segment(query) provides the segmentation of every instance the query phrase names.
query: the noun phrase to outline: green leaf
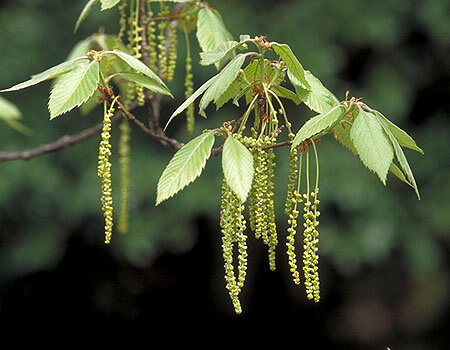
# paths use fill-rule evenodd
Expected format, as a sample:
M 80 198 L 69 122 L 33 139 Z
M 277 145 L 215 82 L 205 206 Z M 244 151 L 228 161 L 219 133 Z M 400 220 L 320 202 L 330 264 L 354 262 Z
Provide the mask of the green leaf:
M 4 98 L 0 96 L 0 119 L 6 120 L 10 120 L 14 119 L 16 120 L 21 118 L 22 114 L 16 105 L 10 102 Z
M 194 0 L 150 0 L 150 2 L 159 2 L 163 1 L 165 2 L 169 2 L 184 3 L 191 2 Z
M 287 67 L 289 72 L 305 87 L 310 88 L 309 84 L 306 79 L 304 70 L 301 64 L 296 57 L 289 46 L 286 44 L 271 43 L 273 49 L 280 57 L 285 63 Z M 300 84 L 295 84 L 298 85 Z
M 271 91 L 275 93 L 278 97 L 286 98 L 291 100 L 297 105 L 298 105 L 302 102 L 298 95 L 292 91 L 284 87 L 279 85 L 274 85 L 276 86 L 271 87 Z
M 393 162 L 392 162 L 390 166 L 389 171 L 390 172 L 397 177 L 397 178 L 411 186 L 412 186 L 406 178 L 404 174 L 398 166 Z
M 90 39 L 85 39 L 80 41 L 75 44 L 67 57 L 65 61 L 70 61 L 87 55 L 88 51 L 91 49 L 92 43 Z
M 55 78 L 72 70 L 81 62 L 87 63 L 89 61 L 88 57 L 79 57 L 70 61 L 64 62 L 45 71 L 36 75 L 31 76 L 31 79 L 13 86 L 7 89 L 0 90 L 0 92 L 6 92 L 17 91 L 29 87 L 33 86 L 44 81 L 49 80 Z
M 224 58 L 238 46 L 240 44 L 236 41 L 226 41 L 221 44 L 216 48 L 211 51 L 201 52 L 200 55 L 201 59 L 200 64 L 206 66 L 213 64 L 217 62 L 218 62 Z
M 74 60 L 81 57 L 86 57 L 86 56 L 88 52 L 91 48 L 92 44 L 91 40 L 89 38 L 80 41 L 74 46 L 65 60 L 66 62 Z M 59 77 L 56 77 L 52 82 L 52 87 L 59 82 Z
M 107 10 L 112 8 L 116 6 L 121 0 L 101 0 L 101 11 Z
M 239 99 L 243 97 L 241 96 L 247 95 L 248 91 L 250 90 L 253 97 L 253 92 L 252 85 L 248 85 L 243 88 L 236 94 L 235 95 L 232 102 L 237 106 L 239 106 Z
M 252 155 L 248 149 L 241 143 L 230 135 L 225 141 L 222 154 L 222 166 L 225 178 L 227 183 L 233 192 L 239 197 L 242 202 L 246 201 L 248 194 L 250 190 L 254 174 L 253 159 Z
M 211 85 L 207 90 L 200 101 L 199 108 L 199 114 L 206 117 L 204 110 L 212 100 L 217 101 L 221 96 L 228 88 L 237 77 L 242 66 L 245 60 L 246 56 L 245 54 L 240 54 L 234 58 L 216 75 L 217 79 L 214 80 Z
M 405 174 L 409 184 L 413 187 L 419 200 L 420 200 L 420 196 L 418 188 L 413 174 L 406 157 L 399 143 L 390 128 L 388 123 L 378 113 L 374 113 L 375 117 L 378 118 L 379 124 L 387 135 L 394 149 L 395 154 L 401 168 L 404 173 Z
M 347 124 L 338 123 L 334 128 L 337 141 L 346 148 L 350 150 L 354 155 L 357 155 L 357 151 L 350 136 L 350 132 L 352 125 L 345 123 Z M 406 183 L 411 186 L 412 186 L 403 173 L 393 161 L 389 168 L 389 172 L 390 172 L 402 181 Z
M 28 136 L 32 134 L 31 130 L 20 122 L 19 123 L 18 119 L 22 118 L 22 114 L 16 105 L 15 105 L 2 97 L 0 97 L 0 118 L 9 126 L 19 132 Z
M 89 63 L 84 61 L 76 68 L 63 76 L 53 88 L 51 92 L 48 106 L 49 108 L 51 119 L 56 117 L 69 111 L 75 107 L 79 106 L 88 100 L 93 95 L 97 88 L 99 83 L 99 62 L 94 60 Z
M 155 73 L 146 65 L 142 62 L 131 55 L 120 50 L 114 49 L 116 50 L 107 51 L 102 54 L 113 54 L 120 58 L 132 68 L 139 73 L 141 73 L 153 80 L 157 82 L 162 86 L 169 90 L 166 85 L 160 77 Z
M 236 78 L 230 85 L 227 89 L 216 101 L 216 110 L 217 110 L 230 100 L 232 99 L 240 93 L 241 89 L 240 84 L 238 79 Z
M 162 85 L 158 82 L 143 75 L 131 72 L 120 72 L 110 76 L 107 80 L 117 77 L 122 77 L 129 81 L 132 81 L 144 87 L 153 92 L 159 93 L 173 97 L 171 93 L 165 85 Z
M 204 7 L 199 10 L 198 14 L 197 27 L 197 38 L 202 51 L 206 52 L 211 51 L 219 47 L 222 43 L 233 39 L 231 35 L 226 28 L 220 15 L 216 10 Z
M 74 34 L 77 31 L 82 22 L 86 19 L 90 12 L 92 8 L 92 6 L 98 2 L 98 0 L 89 0 L 86 5 L 85 5 L 76 22 L 74 30 Z
M 339 103 L 338 99 L 327 89 L 323 85 L 320 80 L 313 75 L 309 70 L 305 70 L 305 78 L 311 88 L 308 88 L 302 84 L 294 84 L 299 82 L 295 79 L 291 79 L 289 71 L 288 75 L 296 90 L 297 94 L 300 98 L 310 109 L 319 113 L 323 113 L 333 107 L 337 106 Z
M 215 139 L 213 132 L 208 132 L 200 135 L 193 139 L 176 152 L 173 158 L 172 158 L 160 177 L 157 187 L 157 194 L 156 205 L 171 197 L 195 180 L 201 173 L 205 166 L 206 162 L 210 156 Z
M 416 143 L 410 135 L 409 135 L 403 130 L 397 126 L 384 116 L 384 115 L 377 111 L 374 112 L 383 119 L 386 123 L 389 129 L 400 145 L 400 146 L 405 147 L 418 152 L 422 154 L 424 154 L 423 150 L 419 147 L 418 147 Z
M 334 126 L 333 130 L 335 131 L 335 136 L 338 142 L 343 146 L 348 149 L 355 155 L 357 155 L 357 151 L 350 136 L 350 132 L 352 125 L 350 125 L 346 123 L 339 123 Z
M 326 129 L 331 128 L 340 120 L 345 116 L 346 109 L 343 105 L 339 105 L 326 112 L 311 118 L 303 125 L 296 135 L 293 142 L 292 147 L 296 147 L 302 142 L 321 132 Z
M 380 123 L 379 123 L 375 114 L 368 112 L 363 109 L 360 109 L 359 113 L 356 117 L 350 132 L 350 136 L 357 152 L 363 164 L 368 168 L 376 173 L 384 185 L 386 185 L 387 174 L 393 159 L 394 153 L 390 142 Z
M 177 115 L 181 113 L 193 103 L 210 85 L 217 79 L 217 75 L 211 78 L 207 81 L 201 86 L 188 98 L 174 111 L 166 124 L 164 128 L 165 131 L 169 124 Z

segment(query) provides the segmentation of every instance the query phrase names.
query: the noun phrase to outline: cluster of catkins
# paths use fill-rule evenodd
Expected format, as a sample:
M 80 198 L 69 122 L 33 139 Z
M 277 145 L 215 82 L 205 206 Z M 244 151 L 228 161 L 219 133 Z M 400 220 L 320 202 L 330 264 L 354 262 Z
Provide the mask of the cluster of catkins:
M 275 137 L 265 136 L 257 137 L 248 137 L 237 134 L 233 136 L 247 146 L 253 155 L 255 171 L 252 186 L 248 197 L 249 217 L 249 226 L 257 239 L 261 238 L 264 244 L 268 245 L 269 255 L 269 266 L 271 270 L 275 270 L 275 249 L 278 243 L 274 206 L 274 183 L 275 155 L 272 149 L 266 150 L 265 147 L 275 142 Z M 238 296 L 244 284 L 247 266 L 247 248 L 246 241 L 247 237 L 244 233 L 246 222 L 243 215 L 244 205 L 228 186 L 225 179 L 222 188 L 220 224 L 222 231 L 222 244 L 225 267 L 225 275 L 226 285 L 237 314 L 242 310 Z M 237 243 L 238 259 L 238 278 L 235 277 L 233 261 L 233 243 Z
M 289 161 L 290 167 L 288 182 L 288 188 L 285 206 L 285 212 L 288 216 L 288 222 L 289 226 L 286 246 L 287 246 L 288 261 L 293 279 L 295 284 L 300 284 L 300 274 L 298 270 L 297 261 L 295 250 L 295 238 L 298 224 L 297 219 L 300 213 L 299 205 L 303 204 L 303 270 L 307 297 L 317 302 L 320 300 L 320 288 L 318 269 L 318 251 L 319 233 L 317 229 L 319 222 L 318 218 L 320 213 L 317 209 L 320 202 L 318 198 L 319 189 L 318 184 L 319 171 L 317 151 L 314 142 L 310 142 L 313 149 L 316 163 L 316 178 L 314 190 L 310 191 L 310 182 L 309 145 L 303 145 L 306 161 L 306 172 L 305 176 L 306 184 L 306 191 L 301 194 L 302 165 L 303 155 L 301 152 L 299 157 L 297 149 L 291 149 Z
M 318 219 L 320 212 L 316 209 L 319 203 L 318 196 L 318 160 L 315 145 L 313 145 L 316 162 L 316 186 L 312 192 L 309 187 L 309 153 L 306 149 L 302 149 L 306 155 L 306 192 L 302 194 L 300 184 L 303 153 L 291 148 L 290 155 L 290 166 L 285 211 L 288 216 L 287 256 L 294 282 L 300 285 L 300 274 L 298 270 L 295 248 L 295 237 L 298 225 L 297 220 L 301 210 L 299 204 L 303 203 L 303 271 L 307 297 L 316 301 L 320 300 L 318 266 Z M 260 239 L 268 246 L 270 270 L 276 270 L 275 253 L 278 240 L 275 217 L 274 198 L 274 187 L 275 153 L 271 147 L 276 141 L 276 135 L 264 135 L 249 137 L 236 134 L 232 135 L 246 146 L 253 155 L 254 167 L 254 174 L 252 186 L 248 197 L 249 227 L 254 232 L 255 238 Z M 236 312 L 241 313 L 242 309 L 238 296 L 243 286 L 247 267 L 246 236 L 244 232 L 246 228 L 246 222 L 243 214 L 244 205 L 228 186 L 225 179 L 222 188 L 220 225 L 222 230 L 223 250 L 226 286 L 228 290 Z M 237 244 L 238 258 L 238 265 L 234 268 L 233 261 L 233 243 Z M 234 277 L 236 267 L 238 278 Z
M 142 25 L 141 7 L 139 1 L 131 1 L 128 12 L 128 0 L 123 0 L 118 8 L 120 16 L 119 23 L 119 31 L 115 39 L 114 47 L 120 49 L 125 46 L 136 59 L 143 60 L 143 43 L 145 39 L 148 49 L 148 63 L 151 69 L 169 82 L 173 79 L 177 60 L 177 28 L 171 20 L 170 6 L 162 2 L 159 4 L 160 8 L 156 15 L 158 21 L 154 20 L 153 3 L 148 0 L 146 4 L 146 26 Z M 109 142 L 111 127 L 111 119 L 116 101 L 113 101 L 107 111 L 107 101 L 105 105 L 102 138 L 99 148 L 98 174 L 102 179 L 102 207 L 105 218 L 105 242 L 110 244 L 113 224 L 113 211 L 110 155 L 111 157 L 111 146 Z M 118 146 L 120 171 L 120 193 L 121 197 L 118 227 L 119 232 L 126 233 L 128 229 L 129 184 L 130 168 L 130 125 L 125 119 L 120 126 L 120 137 Z M 125 108 L 129 109 L 133 101 L 137 100 L 139 106 L 144 106 L 146 97 L 143 86 L 128 80 L 126 87 L 126 91 L 122 91 L 122 100 Z M 191 58 L 189 53 L 186 59 L 186 76 L 185 80 L 186 98 L 190 96 L 194 90 Z M 191 105 L 187 112 L 187 129 L 191 133 L 194 127 L 194 109 Z M 147 95 L 152 98 L 152 92 Z M 107 63 L 112 65 L 111 60 Z

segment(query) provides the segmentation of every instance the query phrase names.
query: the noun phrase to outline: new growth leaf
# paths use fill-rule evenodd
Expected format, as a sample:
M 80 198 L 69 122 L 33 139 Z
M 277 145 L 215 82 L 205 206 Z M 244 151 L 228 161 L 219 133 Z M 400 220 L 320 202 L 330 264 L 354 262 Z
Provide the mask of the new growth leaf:
M 211 153 L 215 138 L 214 132 L 208 132 L 203 134 L 202 134 L 193 139 L 177 151 L 163 172 L 159 180 L 157 187 L 157 194 L 156 205 L 171 197 L 195 180 L 201 173 Z

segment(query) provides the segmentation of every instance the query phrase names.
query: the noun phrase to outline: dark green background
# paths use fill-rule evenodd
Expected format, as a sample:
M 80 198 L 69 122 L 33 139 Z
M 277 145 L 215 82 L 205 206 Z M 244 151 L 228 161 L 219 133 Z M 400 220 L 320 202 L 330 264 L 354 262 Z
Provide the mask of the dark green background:
M 132 339 L 146 338 L 148 347 L 160 341 L 212 349 L 218 344 L 232 344 L 243 333 L 243 345 L 306 346 L 310 342 L 333 349 L 447 349 L 449 344 L 450 154 L 448 142 L 450 133 L 450 4 L 447 0 L 373 1 L 340 0 L 242 1 L 210 1 L 220 11 L 233 36 L 265 34 L 269 40 L 288 43 L 299 58 L 340 100 L 347 91 L 381 112 L 413 136 L 426 155 L 406 151 L 423 199 L 418 202 L 412 189 L 390 176 L 386 188 L 354 156 L 329 137 L 324 139 L 320 150 L 321 172 L 321 231 L 320 254 L 322 300 L 317 306 L 306 300 L 302 286 L 296 288 L 290 280 L 283 238 L 287 225 L 282 209 L 287 178 L 286 148 L 278 150 L 276 199 L 280 240 L 277 272 L 268 272 L 265 247 L 251 239 L 248 280 L 242 294 L 243 314 L 235 317 L 224 284 L 218 220 L 221 176 L 220 157 L 211 158 L 202 177 L 171 200 L 154 207 L 156 182 L 174 151 L 156 144 L 134 128 L 132 134 L 131 221 L 130 232 L 124 237 L 115 232 L 111 246 L 103 245 L 103 221 L 100 205 L 100 182 L 96 175 L 98 136 L 64 151 L 24 161 L 18 160 L 0 164 L 0 320 L 2 328 L 63 329 L 75 326 L 81 332 L 95 332 L 100 339 L 108 329 L 114 337 L 134 335 Z M 85 1 L 16 0 L 0 2 L 0 88 L 6 88 L 64 60 L 75 44 L 103 26 L 107 33 L 117 32 L 117 12 L 94 10 L 74 36 L 71 31 Z M 102 120 L 100 108 L 85 117 L 75 110 L 50 122 L 46 107 L 50 83 L 3 96 L 20 106 L 24 123 L 35 131 L 31 138 L 0 124 L 0 151 L 30 148 L 76 132 Z M 165 98 L 162 113 L 164 121 L 182 101 L 184 71 L 181 63 L 171 87 L 176 99 Z M 224 121 L 238 118 L 242 111 L 232 105 L 216 113 L 208 108 L 208 120 L 200 122 L 197 129 L 217 127 Z M 288 113 L 297 129 L 312 114 L 308 109 L 287 103 Z M 201 68 L 194 54 L 196 87 L 215 73 L 213 68 Z M 168 134 L 188 141 L 181 118 L 168 129 Z M 113 180 L 118 194 L 118 164 L 113 156 Z M 180 34 L 180 58 L 184 58 L 184 41 Z M 191 39 L 195 53 L 198 45 Z M 113 134 L 113 148 L 118 136 Z

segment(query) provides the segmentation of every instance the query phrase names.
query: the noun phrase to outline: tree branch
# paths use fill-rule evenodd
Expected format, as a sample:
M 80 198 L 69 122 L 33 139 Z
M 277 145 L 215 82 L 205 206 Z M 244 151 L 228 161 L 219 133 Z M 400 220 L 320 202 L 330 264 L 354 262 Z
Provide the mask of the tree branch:
M 4 152 L 0 152 L 0 162 L 12 160 L 19 159 L 27 160 L 34 157 L 48 153 L 57 151 L 66 148 L 70 147 L 95 135 L 99 133 L 102 129 L 102 123 L 99 123 L 89 128 L 84 130 L 77 134 L 71 135 L 66 135 L 61 137 L 54 142 L 46 144 L 41 145 L 35 148 L 19 151 Z M 118 122 L 122 118 L 121 113 L 116 113 L 111 120 L 113 124 Z
M 118 110 L 122 111 L 125 117 L 132 122 L 137 126 L 147 135 L 160 142 L 163 146 L 170 147 L 174 148 L 176 150 L 180 149 L 184 144 L 180 142 L 176 139 L 169 137 L 163 133 L 158 133 L 146 127 L 146 125 L 134 116 L 131 112 L 126 109 L 120 101 L 117 101 Z

